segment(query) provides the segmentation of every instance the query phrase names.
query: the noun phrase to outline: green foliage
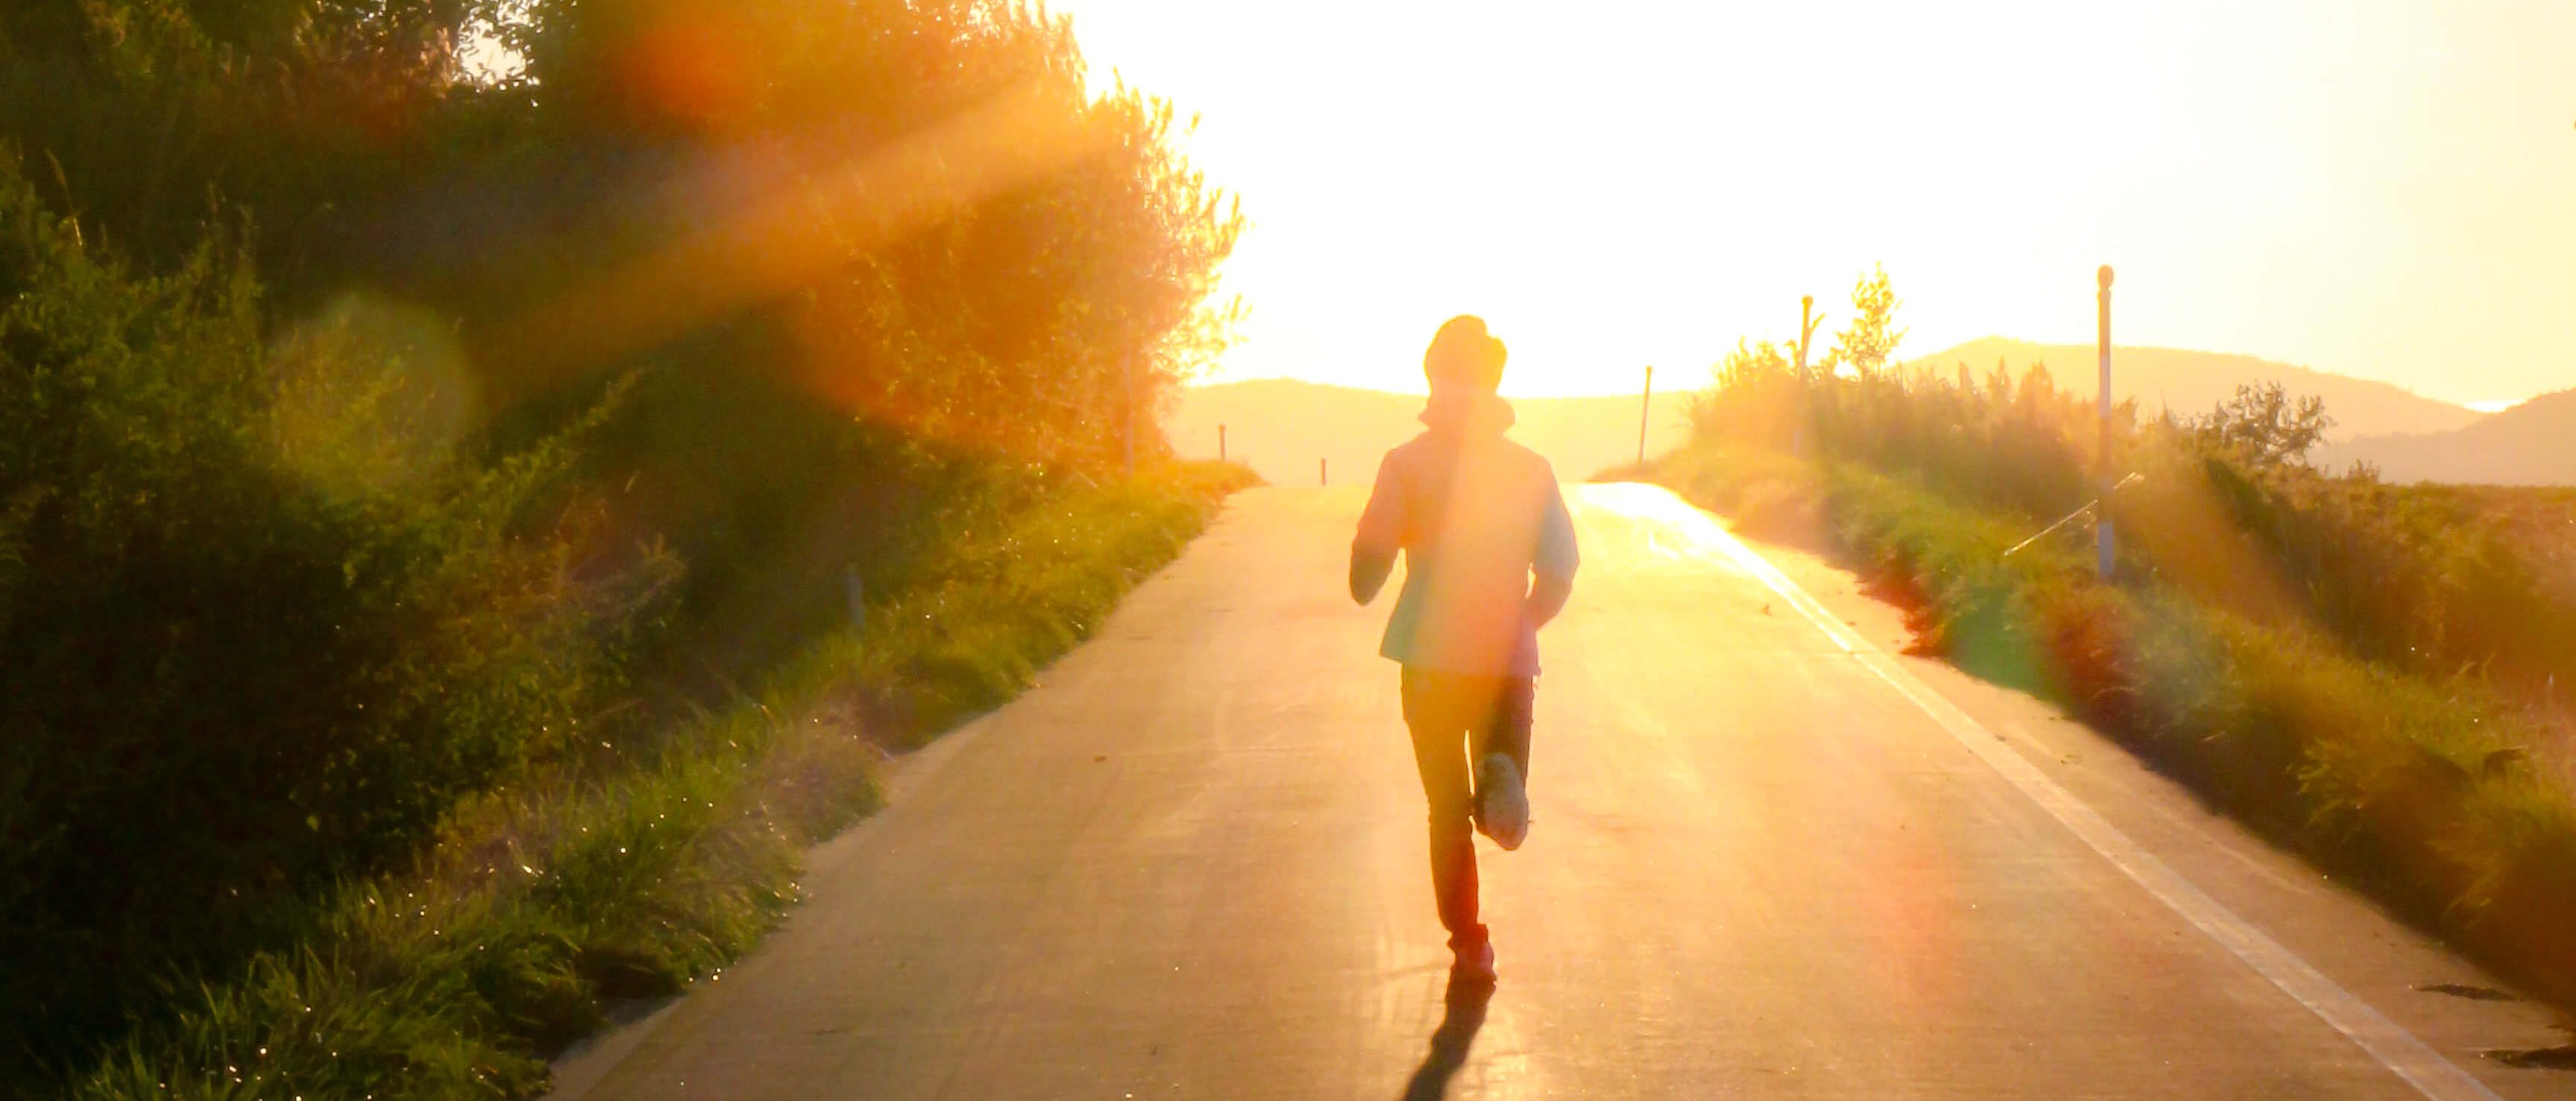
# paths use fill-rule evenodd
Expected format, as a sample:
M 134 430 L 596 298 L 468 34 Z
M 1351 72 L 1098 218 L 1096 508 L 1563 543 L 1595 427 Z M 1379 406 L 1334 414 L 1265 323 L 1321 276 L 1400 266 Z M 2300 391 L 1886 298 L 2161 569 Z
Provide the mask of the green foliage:
M 1094 99 L 1067 22 L 1013 1 L 541 0 L 230 0 L 220 3 L 40 0 L 0 16 L 0 135 L 60 188 L 52 203 L 154 273 L 185 264 L 209 224 L 255 223 L 255 259 L 289 320 L 318 310 L 353 285 L 459 323 L 484 412 L 502 413 L 672 348 L 924 439 L 1055 461 L 1104 463 L 1131 422 L 1154 454 L 1153 410 L 1225 340 L 1232 313 L 1202 308 L 1242 220 L 1173 150 L 1176 123 L 1169 106 L 1126 87 Z M 487 30 L 515 49 L 524 66 L 498 83 L 471 79 L 460 44 Z
M 18 146 L 46 184 L 60 184 L 56 213 L 79 213 L 106 241 L 158 271 L 187 261 L 209 225 L 243 210 L 267 230 L 259 245 L 263 271 L 299 291 L 328 288 L 324 273 L 375 203 L 397 193 L 470 130 L 477 91 L 458 82 L 456 50 L 467 30 L 504 5 L 493 0 L 25 0 L 0 9 L 0 140 Z
M 2310 395 L 2293 400 L 2278 382 L 2240 385 L 2234 396 L 2207 415 L 2187 420 L 2181 425 L 2204 451 L 2225 455 L 2258 468 L 2275 469 L 2299 461 L 2320 443 L 2333 425 L 2321 399 Z
M 1137 576 L 1135 570 L 1103 571 L 1099 561 L 1161 563 L 1205 521 L 1200 512 L 1175 508 L 1171 498 L 1209 502 L 1253 480 L 1243 468 L 1212 465 L 1169 467 L 1149 473 L 1141 485 L 1114 483 L 1096 490 L 1057 494 L 1008 518 L 999 537 L 962 537 L 930 567 L 917 572 L 902 596 L 871 615 L 869 631 L 836 656 L 860 671 L 862 689 L 890 744 L 911 744 L 1018 693 L 1045 662 L 1090 635 Z
M 2104 482 L 2135 472 L 2143 480 L 2122 490 L 2109 505 L 2133 569 L 2256 622 L 2322 631 L 2357 655 L 2412 673 L 2444 678 L 2471 669 L 2507 692 L 2545 697 L 2559 681 L 2576 681 L 2576 564 L 2557 558 L 2571 511 L 2505 507 L 2470 490 L 2382 485 L 2364 471 L 2332 478 L 2299 461 L 2333 424 L 2318 400 L 2287 395 L 2278 385 L 2247 386 L 2207 415 L 2140 421 L 2127 402 L 2113 410 L 2111 464 L 2097 455 L 2101 416 L 2094 401 L 2058 390 L 2043 365 L 2014 380 L 1999 366 L 1980 380 L 1961 364 L 1954 379 L 1926 372 L 1907 379 L 1886 371 L 1799 379 L 1773 344 L 1741 345 L 1716 369 L 1716 386 L 1694 403 L 1695 433 L 1735 448 L 1788 449 L 1909 479 L 1968 506 L 2013 515 L 2028 535 L 2096 499 Z M 1855 304 L 1894 302 L 1882 276 L 1864 280 Z M 1890 332 L 1884 315 L 1863 328 Z
M 994 0 L 30 0 L 0 10 L 0 255 L 0 696 L 0 1081 L 26 1061 L 60 1066 L 121 1031 L 151 1024 L 162 980 L 245 993 L 243 969 L 302 943 L 313 890 L 401 865 L 458 806 L 535 776 L 612 776 L 653 757 L 676 716 L 726 698 L 848 622 L 853 591 L 873 616 L 934 589 L 959 595 L 927 610 L 951 633 L 873 691 L 931 718 L 995 700 L 1068 632 L 1047 604 L 975 635 L 941 617 L 980 615 L 981 590 L 945 554 L 1112 470 L 1131 444 L 1148 467 L 1168 453 L 1151 414 L 1225 340 L 1232 313 L 1204 306 L 1241 218 L 1174 150 L 1180 126 L 1166 105 L 1125 87 L 1094 97 L 1065 21 Z M 590 956 L 666 976 L 715 950 L 627 949 L 583 932 Z M 490 81 L 463 71 L 463 43 L 487 32 L 510 44 L 524 67 Z M 545 972 L 559 931 L 545 925 L 509 957 Z M 503 1017 L 554 1018 L 558 990 L 539 985 Z M 1114 588 L 1089 583 L 1074 606 L 1086 623 Z
M 101 1025 L 135 990 L 136 962 L 207 963 L 257 935 L 261 898 L 376 864 L 408 849 L 454 800 L 577 739 L 607 686 L 624 604 L 617 586 L 574 591 L 565 571 L 580 525 L 558 514 L 574 448 L 607 407 L 525 447 L 464 462 L 406 361 L 420 351 L 340 323 L 269 348 L 258 334 L 254 288 L 239 262 L 213 246 L 170 275 L 140 279 L 95 256 L 12 175 L 0 174 L 0 268 L 9 290 L 0 326 L 0 486 L 10 567 L 0 600 L 0 846 L 0 1008 L 71 1031 Z
M 2415 676 L 2353 656 L 2329 638 L 2291 623 L 2262 625 L 2164 583 L 2096 584 L 2083 555 L 2047 545 L 2004 558 L 2026 520 L 1851 463 L 1820 463 L 1703 439 L 1649 472 L 1759 533 L 1821 539 L 1908 611 L 1921 650 L 1941 654 L 1976 674 L 2051 696 L 2236 813 L 2451 935 L 2531 986 L 2566 1000 L 2576 992 L 2576 812 L 2576 791 L 2546 759 L 2547 724 L 2476 682 Z
M 2098 411 L 2055 390 L 2046 374 L 1896 378 L 1883 371 L 1800 380 L 1770 345 L 1738 345 L 1694 408 L 1694 443 L 1646 473 L 1764 533 L 1819 543 L 1856 561 L 1883 594 L 1906 606 L 1920 647 L 1987 677 L 2048 694 L 2192 782 L 2217 802 L 2354 875 L 2543 990 L 2576 999 L 2576 795 L 2563 768 L 2576 754 L 2555 684 L 2576 670 L 2576 571 L 2564 554 L 2576 495 L 2381 485 L 2365 471 L 2331 478 L 2298 461 L 2331 423 L 2319 403 L 2251 387 L 2203 418 L 2138 423 L 2125 407 L 2115 419 L 2110 463 L 2095 451 Z M 2112 474 L 2143 475 L 2109 503 L 2124 547 L 2123 576 L 2101 584 L 2074 540 L 2021 540 L 2094 496 Z
M 595 483 L 625 487 L 605 499 L 613 530 L 663 542 L 694 569 L 681 595 L 675 644 L 654 659 L 664 678 L 700 685 L 742 678 L 828 624 L 851 574 L 871 593 L 894 592 L 920 549 L 983 518 L 947 512 L 951 502 L 1025 500 L 1042 466 L 1104 472 L 1133 444 L 1148 461 L 1166 451 L 1152 412 L 1224 338 L 1227 315 L 1201 308 L 1241 221 L 1176 154 L 1170 108 L 1126 89 L 1092 99 L 1067 25 L 1016 5 L 983 2 L 815 4 L 794 0 L 731 4 L 616 1 L 528 5 L 503 30 L 526 58 L 524 154 L 488 169 L 499 188 L 551 211 L 529 245 L 457 252 L 424 275 L 464 316 L 488 401 L 539 427 L 555 422 L 559 394 L 581 395 L 631 336 L 632 318 L 592 293 L 715 232 L 773 259 L 762 272 L 691 260 L 674 296 L 727 298 L 730 306 L 646 354 L 656 366 L 588 458 Z M 997 141 L 1057 152 L 994 169 Z M 516 340 L 529 324 L 579 341 Z M 918 219 L 886 224 L 884 209 L 920 211 Z
M 2435 486 L 2388 486 L 2365 473 L 2333 478 L 2295 462 L 2292 451 L 2317 421 L 2307 415 L 2280 427 L 2233 428 L 2223 440 L 2209 433 L 2209 421 L 2164 428 L 2131 448 L 2131 461 L 2147 480 L 2119 501 L 2114 515 L 2149 567 L 2204 601 L 2262 621 L 2322 631 L 2352 653 L 2403 672 L 2437 678 L 2467 676 L 2492 689 L 2548 703 L 2554 684 L 2576 675 L 2576 572 L 2554 556 L 2575 508 L 2546 508 L 2547 492 L 2499 493 Z
M 1829 375 L 1846 366 L 1864 380 L 1887 370 L 1893 352 L 1905 334 L 1892 323 L 1899 304 L 1884 268 L 1875 268 L 1872 273 L 1857 280 L 1850 297 L 1854 315 L 1849 325 L 1838 332 L 1820 367 Z
M 259 953 L 232 979 L 176 993 L 172 1017 L 133 1035 L 71 1083 L 74 1098 L 378 1097 L 539 1096 L 547 1085 L 544 1053 L 597 1024 L 602 999 L 674 993 L 719 976 L 799 898 L 799 851 L 874 806 L 880 744 L 919 741 L 960 708 L 992 706 L 1024 686 L 1028 672 L 1073 644 L 1136 579 L 1175 556 L 1243 477 L 1232 468 L 1182 466 L 1106 487 L 1052 486 L 1030 510 L 948 544 L 920 567 L 942 581 L 872 616 L 863 628 L 831 634 L 784 667 L 759 693 L 688 725 L 631 766 L 592 782 L 556 777 L 479 795 L 459 804 L 414 868 L 349 884 L 306 916 L 291 948 Z M 942 701 L 903 724 L 868 705 L 901 692 Z M 950 662 L 974 671 L 962 682 L 920 676 Z
M 2053 518 L 2089 498 L 2084 452 L 2073 429 L 2094 422 L 2089 409 L 2057 393 L 2045 369 L 2033 369 L 2017 386 L 1999 373 L 1980 386 L 1958 387 L 1877 370 L 1861 376 L 1822 375 L 1801 380 L 1773 344 L 1740 348 L 1717 368 L 1717 386 L 1697 399 L 1692 411 L 1696 436 L 1852 459 L 1975 495 L 1980 500 Z

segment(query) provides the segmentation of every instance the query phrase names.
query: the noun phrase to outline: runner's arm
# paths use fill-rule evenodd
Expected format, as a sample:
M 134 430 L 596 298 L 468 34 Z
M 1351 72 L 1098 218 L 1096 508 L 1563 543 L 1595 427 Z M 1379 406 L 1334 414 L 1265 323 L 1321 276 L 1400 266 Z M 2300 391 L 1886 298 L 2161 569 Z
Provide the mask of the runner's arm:
M 1370 604 L 1391 573 L 1402 539 L 1404 502 L 1400 478 L 1396 472 L 1392 453 L 1382 462 L 1352 545 L 1348 579 L 1350 593 L 1356 604 Z
M 1547 501 L 1532 566 L 1533 580 L 1526 607 L 1526 613 L 1534 627 L 1543 627 L 1560 613 L 1570 598 L 1573 579 L 1579 565 L 1579 552 L 1569 512 L 1551 473 L 1547 491 Z

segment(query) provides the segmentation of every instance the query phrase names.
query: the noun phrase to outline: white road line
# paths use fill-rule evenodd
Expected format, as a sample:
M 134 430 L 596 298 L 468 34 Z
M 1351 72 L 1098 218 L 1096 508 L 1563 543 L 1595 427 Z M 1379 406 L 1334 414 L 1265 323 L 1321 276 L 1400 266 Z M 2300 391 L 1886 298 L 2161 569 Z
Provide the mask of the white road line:
M 1758 579 L 1834 642 L 1935 721 L 1944 730 L 2141 887 L 2429 1098 L 2500 1101 L 2495 1093 L 2426 1044 L 2200 890 L 1994 736 L 1989 730 L 1844 624 L 1812 596 L 1704 513 L 1688 508 L 1688 534 L 1720 549 L 1732 563 Z

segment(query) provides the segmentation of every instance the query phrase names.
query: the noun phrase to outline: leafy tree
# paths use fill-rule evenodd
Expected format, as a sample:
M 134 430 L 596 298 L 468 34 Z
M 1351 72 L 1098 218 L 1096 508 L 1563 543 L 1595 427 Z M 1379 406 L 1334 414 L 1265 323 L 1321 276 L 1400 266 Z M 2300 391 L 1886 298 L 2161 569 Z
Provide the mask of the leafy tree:
M 357 217 L 457 146 L 458 110 L 476 91 L 458 80 L 457 45 L 501 0 L 23 0 L 0 9 L 0 143 L 13 144 L 53 189 L 53 204 L 150 269 L 185 264 L 207 227 L 245 213 L 263 229 L 256 246 L 269 279 L 299 291 L 330 280 L 322 265 L 343 252 Z
M 135 0 L 35 0 L 0 13 L 0 144 L 15 144 L 54 192 L 50 204 L 152 271 L 184 263 L 207 227 L 249 223 L 274 327 L 301 321 L 353 284 L 453 317 L 464 329 L 491 413 L 592 382 L 675 342 L 751 367 L 911 432 L 1052 461 L 1106 462 L 1131 423 L 1157 448 L 1152 410 L 1225 342 L 1229 314 L 1202 308 L 1242 221 L 1174 151 L 1170 108 L 1124 86 L 1095 98 L 1066 20 L 996 0 L 527 0 L 232 0 L 184 4 Z M 496 84 L 470 78 L 458 44 L 487 29 L 518 52 L 525 65 Z M 663 273 L 621 301 L 598 286 L 639 269 Z
M 2209 413 L 2186 422 L 2187 429 L 2204 447 L 2266 469 L 2297 463 L 2321 441 L 2334 424 L 2321 398 L 2311 395 L 2292 398 L 2278 381 L 2239 385 L 2234 395 Z
M 1837 332 L 1823 362 L 1827 372 L 1847 365 L 1863 378 L 1882 373 L 1906 332 L 1892 323 L 1900 303 L 1882 266 L 1857 281 L 1850 295 L 1854 315 L 1848 326 Z

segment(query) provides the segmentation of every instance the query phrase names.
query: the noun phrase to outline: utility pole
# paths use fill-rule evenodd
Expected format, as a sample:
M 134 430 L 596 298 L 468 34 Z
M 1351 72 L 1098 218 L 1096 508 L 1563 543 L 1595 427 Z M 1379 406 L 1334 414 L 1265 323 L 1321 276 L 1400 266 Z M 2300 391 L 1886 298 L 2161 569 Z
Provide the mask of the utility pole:
M 2098 576 L 2107 581 L 2113 576 L 2115 567 L 2116 541 L 2111 514 L 2111 495 L 2115 489 L 2116 472 L 2112 460 L 2112 417 L 2113 411 L 2111 317 L 2111 292 L 2114 276 L 2112 266 L 2102 265 L 2097 272 L 2097 302 L 2099 373 L 2099 461 L 2101 465 L 2101 493 L 2097 516 Z
M 1227 430 L 1225 424 L 1219 424 L 1218 429 L 1220 448 L 1220 462 L 1227 462 Z
M 1637 461 L 1641 465 L 1645 462 L 1652 393 L 1652 365 L 1647 365 L 1644 371 L 1644 386 L 1641 404 L 1641 414 Z

